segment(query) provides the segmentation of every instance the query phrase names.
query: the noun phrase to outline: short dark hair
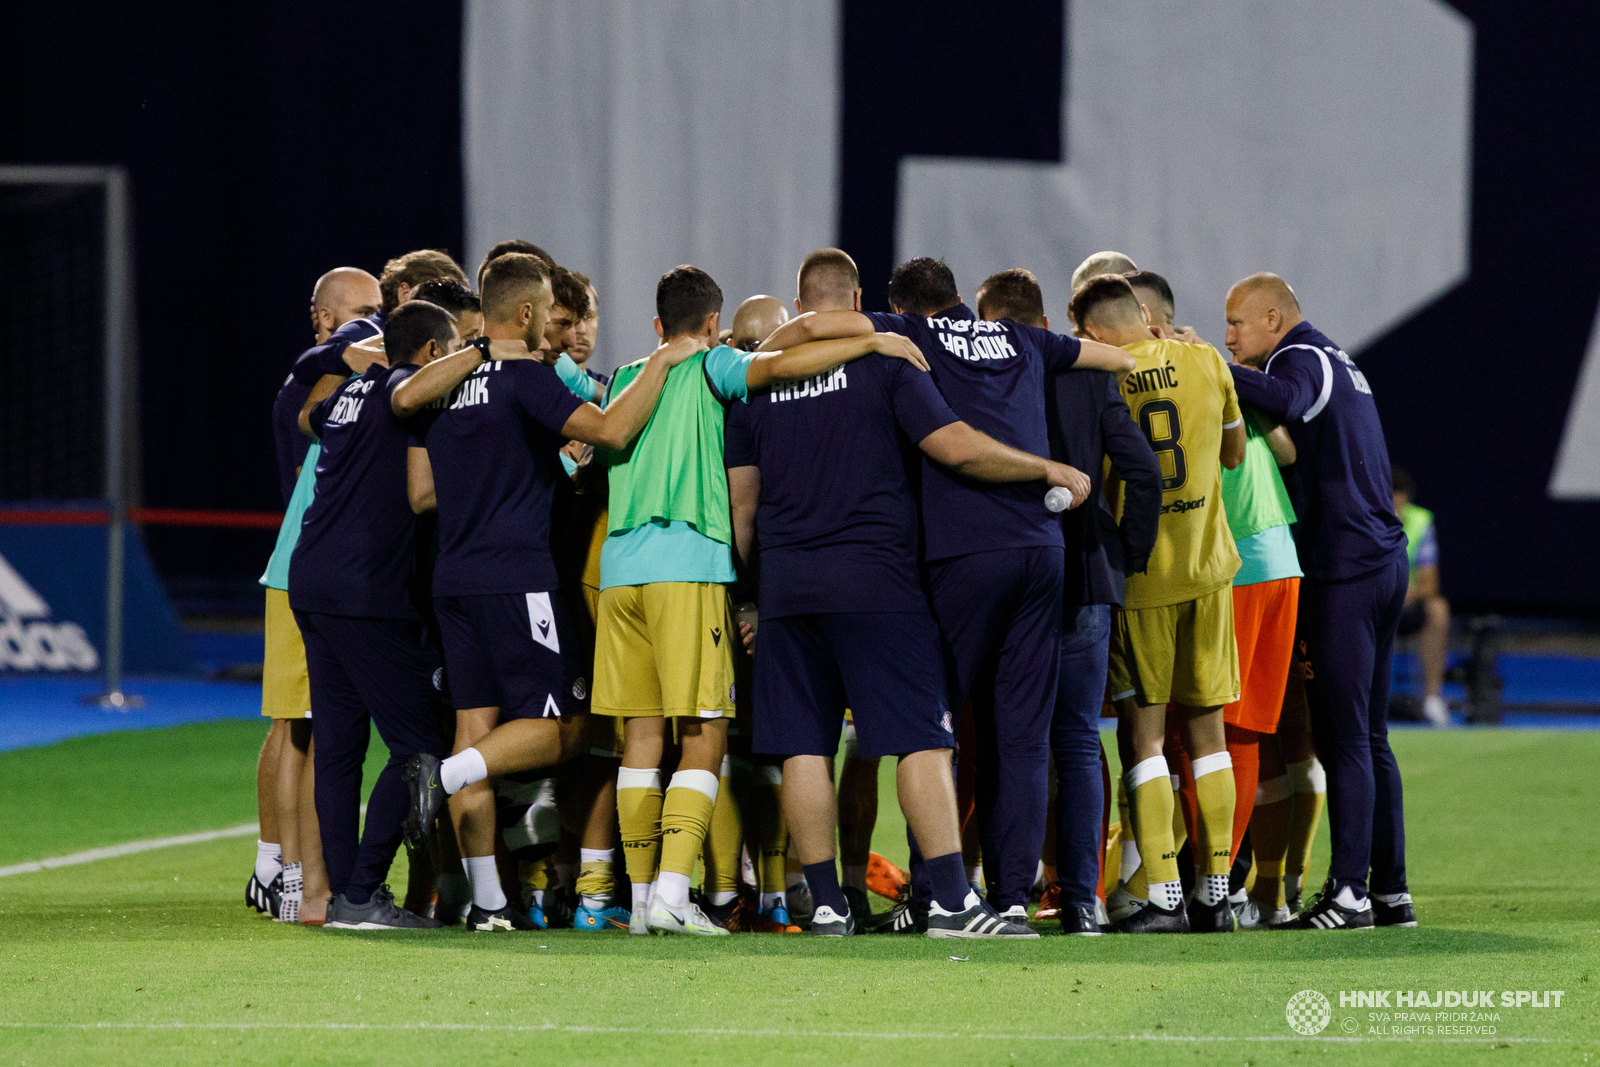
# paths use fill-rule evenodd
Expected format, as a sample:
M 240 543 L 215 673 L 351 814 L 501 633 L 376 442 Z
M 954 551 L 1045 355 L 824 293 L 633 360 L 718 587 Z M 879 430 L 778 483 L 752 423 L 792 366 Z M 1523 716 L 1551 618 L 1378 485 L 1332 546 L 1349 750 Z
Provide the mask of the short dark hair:
M 1127 279 L 1120 275 L 1099 275 L 1088 280 L 1077 290 L 1069 306 L 1069 312 L 1074 322 L 1081 327 L 1087 324 L 1087 319 L 1103 306 L 1121 304 L 1124 314 L 1130 313 L 1135 319 L 1140 318 L 1140 307 L 1137 297 Z
M 393 258 L 386 263 L 379 280 L 383 311 L 393 311 L 399 304 L 398 288 L 403 284 L 415 287 L 425 282 L 445 278 L 466 282 L 466 276 L 458 264 L 445 252 L 432 249 L 422 249 Z
M 501 240 L 490 248 L 482 260 L 476 274 L 480 291 L 483 287 L 483 277 L 490 263 L 501 256 L 510 253 L 519 253 L 533 255 L 542 260 L 549 267 L 553 267 L 556 263 L 547 251 L 529 241 L 518 239 Z
M 587 316 L 589 309 L 589 299 L 587 291 L 587 279 L 577 273 L 558 266 L 553 266 L 550 273 L 555 302 L 571 311 L 576 319 L 581 320 Z
M 1032 272 L 1022 268 L 1014 268 L 993 274 L 981 284 L 977 292 L 978 317 L 989 319 L 1007 318 L 1030 325 L 1038 325 L 1044 318 L 1042 291 L 1036 277 Z
M 1392 465 L 1391 472 L 1392 491 L 1396 494 L 1403 494 L 1411 498 L 1415 499 L 1415 483 L 1412 475 L 1408 470 L 1397 465 Z
M 490 321 L 500 321 L 513 307 L 518 305 L 526 292 L 549 279 L 551 270 L 544 260 L 532 254 L 512 252 L 497 257 L 486 266 L 481 289 L 481 299 L 485 318 Z
M 828 303 L 848 303 L 854 291 L 860 288 L 859 271 L 852 257 L 839 248 L 824 248 L 815 251 L 807 256 L 799 269 L 797 281 L 797 294 L 803 304 Z
M 657 314 L 661 321 L 663 337 L 669 339 L 699 327 L 710 314 L 721 311 L 724 299 L 721 289 L 708 273 L 691 265 L 681 265 L 662 275 L 658 283 L 656 297 Z
M 1142 270 L 1128 271 L 1122 275 L 1134 288 L 1154 291 L 1165 304 L 1169 314 L 1175 315 L 1175 301 L 1171 287 L 1164 277 L 1152 271 Z
M 432 339 L 443 347 L 448 345 L 455 330 L 454 318 L 445 308 L 422 299 L 412 299 L 389 314 L 383 333 L 386 355 L 391 366 L 408 362 Z
M 961 302 L 952 271 L 943 260 L 926 257 L 918 257 L 903 263 L 894 270 L 889 283 L 888 298 L 892 305 L 909 314 L 927 316 L 946 309 Z
M 423 300 L 442 307 L 453 316 L 459 316 L 462 311 L 481 312 L 481 302 L 477 294 L 473 293 L 465 284 L 454 279 L 438 279 L 424 283 L 417 288 L 413 300 Z

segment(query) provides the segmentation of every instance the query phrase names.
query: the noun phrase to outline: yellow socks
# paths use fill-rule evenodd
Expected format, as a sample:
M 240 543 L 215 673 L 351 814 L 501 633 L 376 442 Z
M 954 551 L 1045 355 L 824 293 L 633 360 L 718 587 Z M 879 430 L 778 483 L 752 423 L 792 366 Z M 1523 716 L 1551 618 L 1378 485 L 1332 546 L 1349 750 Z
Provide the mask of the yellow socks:
M 720 906 L 732 902 L 737 895 L 742 841 L 742 831 L 740 815 L 730 783 L 731 761 L 726 755 L 722 762 L 716 797 L 704 848 L 704 878 L 702 887 L 711 904 Z
M 594 910 L 601 910 L 612 905 L 615 897 L 614 851 L 582 848 L 580 852 L 580 866 L 576 886 L 582 904 Z
M 687 905 L 691 874 L 711 823 L 718 792 L 718 777 L 706 770 L 678 770 L 670 780 L 661 809 L 660 823 L 661 833 L 660 871 L 657 892 L 668 905 L 678 906 Z
M 1196 831 L 1198 850 L 1201 861 L 1197 870 L 1196 895 L 1202 905 L 1213 907 L 1227 899 L 1231 856 L 1233 819 L 1236 803 L 1236 790 L 1230 754 L 1225 750 L 1192 760 L 1198 815 Z
M 1148 884 L 1148 898 L 1153 904 L 1171 910 L 1181 906 L 1182 900 L 1173 831 L 1173 794 L 1167 762 L 1161 755 L 1141 761 L 1126 773 L 1126 784 L 1130 802 L 1134 833 Z
M 1272 913 L 1285 904 L 1283 877 L 1289 832 L 1290 802 L 1289 781 L 1286 774 L 1258 783 L 1255 805 L 1251 818 L 1249 831 L 1255 862 L 1255 880 L 1249 895 L 1264 912 Z
M 636 902 L 641 898 L 641 890 L 655 881 L 660 857 L 663 801 L 659 770 L 654 768 L 642 769 L 623 766 L 618 770 L 617 793 L 618 820 L 627 874 L 634 887 L 634 898 Z
M 764 765 L 756 768 L 768 793 L 767 809 L 759 820 L 751 819 L 750 833 L 753 849 L 760 849 L 757 874 L 761 910 L 767 910 L 784 902 L 787 883 L 789 837 L 782 813 L 781 797 L 782 785 L 782 766 Z
M 1326 779 L 1323 767 L 1316 757 L 1285 766 L 1292 794 L 1289 801 L 1289 829 L 1284 875 L 1298 887 L 1303 884 L 1325 799 Z

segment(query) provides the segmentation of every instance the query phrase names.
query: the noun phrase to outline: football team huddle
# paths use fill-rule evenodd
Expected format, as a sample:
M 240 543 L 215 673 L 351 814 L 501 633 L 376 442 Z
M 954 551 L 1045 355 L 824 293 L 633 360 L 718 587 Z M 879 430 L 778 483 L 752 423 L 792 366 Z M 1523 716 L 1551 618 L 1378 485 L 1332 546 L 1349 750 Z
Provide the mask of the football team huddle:
M 1118 252 L 1096 253 L 1074 272 L 1067 332 L 1052 331 L 1038 280 L 1024 268 L 992 274 L 966 304 L 945 262 L 914 258 L 893 271 L 886 311 L 864 311 L 857 265 L 842 249 L 819 249 L 800 263 L 793 303 L 752 295 L 725 326 L 719 285 L 693 265 L 670 269 L 656 286 L 656 348 L 604 375 L 596 370 L 597 288 L 529 241 L 493 247 L 472 279 L 445 253 L 425 249 L 390 260 L 380 278 L 347 266 L 319 278 L 311 302 L 314 339 L 279 391 L 272 416 L 285 515 L 266 573 L 263 714 L 273 719 L 257 772 L 261 835 L 246 902 L 282 922 L 351 929 L 583 930 L 718 936 L 749 932 L 1033 939 L 1047 922 L 1072 935 L 1417 924 L 1406 883 L 1401 785 L 1385 726 L 1392 646 L 1408 584 L 1407 537 L 1393 506 L 1388 458 L 1370 387 L 1349 356 L 1305 319 L 1290 285 L 1269 272 L 1244 277 L 1225 295 L 1227 357 L 1178 321 L 1171 286 Z M 881 775 L 893 778 L 911 857 L 903 869 L 873 850 Z M 1323 891 L 1302 899 L 1309 854 L 1326 799 L 1333 854 Z M 374 726 L 388 752 L 363 808 L 363 772 Z M 410 855 L 402 900 L 384 884 L 402 840 Z M 1099 726 L 1113 716 L 1120 775 L 1113 781 Z

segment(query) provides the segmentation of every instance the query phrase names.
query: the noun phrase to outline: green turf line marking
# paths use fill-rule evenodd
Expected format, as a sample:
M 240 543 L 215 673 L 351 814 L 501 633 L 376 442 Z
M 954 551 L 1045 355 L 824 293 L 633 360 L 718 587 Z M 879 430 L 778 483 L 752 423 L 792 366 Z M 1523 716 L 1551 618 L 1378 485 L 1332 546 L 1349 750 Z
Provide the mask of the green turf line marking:
M 76 1023 L 3 1022 L 0 1027 L 17 1029 L 98 1030 L 209 1030 L 232 1031 L 297 1030 L 330 1031 L 380 1031 L 559 1032 L 579 1034 L 633 1034 L 651 1036 L 700 1036 L 914 1040 L 979 1040 L 1065 1042 L 1101 1042 L 1124 1041 L 1196 1043 L 1262 1043 L 1301 1042 L 1337 1044 L 1370 1043 L 1396 1044 L 1396 1038 L 1285 1035 L 1235 1036 L 1132 1034 L 1067 1035 L 1040 1034 L 932 1032 L 882 1032 L 709 1028 L 614 1027 L 573 1025 L 395 1024 L 290 1022 L 210 1023 L 170 1022 L 116 1022 Z M 1430 1039 L 1425 1044 L 1571 1044 L 1573 1038 L 1491 1037 L 1442 1037 Z
M 0 867 L 0 877 L 30 873 L 83 864 L 155 850 L 222 839 L 249 836 L 258 833 L 258 823 L 248 823 L 220 830 L 150 839 L 92 849 L 57 857 Z

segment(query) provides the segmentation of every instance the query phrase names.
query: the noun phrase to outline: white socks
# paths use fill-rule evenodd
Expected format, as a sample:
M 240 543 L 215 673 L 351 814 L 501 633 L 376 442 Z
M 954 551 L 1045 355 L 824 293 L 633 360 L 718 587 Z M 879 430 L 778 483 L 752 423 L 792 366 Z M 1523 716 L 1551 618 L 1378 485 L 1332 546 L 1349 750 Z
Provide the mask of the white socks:
M 474 748 L 469 747 L 461 752 L 445 759 L 440 766 L 440 782 L 446 794 L 453 794 L 468 785 L 485 780 L 488 776 L 486 764 L 481 754 Z
M 635 906 L 643 905 L 647 909 L 652 901 L 655 883 L 631 883 L 632 895 L 632 900 Z
M 473 904 L 486 911 L 498 911 L 508 904 L 500 882 L 494 856 L 464 857 L 462 861 L 472 888 Z
M 690 883 L 690 876 L 668 871 L 661 871 L 656 884 L 656 892 L 666 904 L 676 907 L 687 906 Z
M 1228 882 L 1230 877 L 1226 874 L 1201 876 L 1200 883 L 1196 889 L 1197 898 L 1204 906 L 1215 906 L 1228 897 L 1229 889 Z
M 279 844 L 258 840 L 254 872 L 257 879 L 263 887 L 270 885 L 282 870 L 281 848 Z
M 285 864 L 282 869 L 283 881 L 279 921 L 286 923 L 298 923 L 298 910 L 302 902 L 303 890 L 302 864 L 298 862 Z
M 1181 880 L 1159 883 L 1150 883 L 1148 887 L 1148 899 L 1150 903 L 1167 910 L 1174 910 L 1181 909 L 1183 905 Z M 1224 876 L 1224 894 L 1226 885 L 1226 876 Z

